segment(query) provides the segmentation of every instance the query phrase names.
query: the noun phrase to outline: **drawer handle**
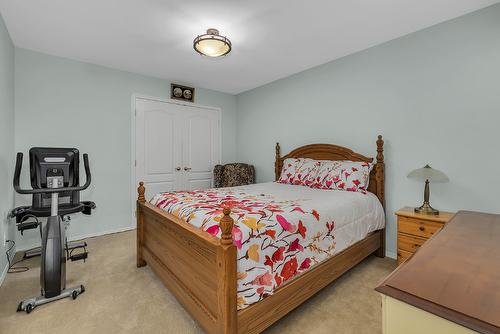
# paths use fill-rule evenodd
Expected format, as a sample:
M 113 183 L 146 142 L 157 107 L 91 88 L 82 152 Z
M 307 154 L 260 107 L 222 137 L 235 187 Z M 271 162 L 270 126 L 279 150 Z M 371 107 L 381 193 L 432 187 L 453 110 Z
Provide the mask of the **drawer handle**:
M 425 227 L 421 226 L 419 228 L 420 231 L 425 231 Z

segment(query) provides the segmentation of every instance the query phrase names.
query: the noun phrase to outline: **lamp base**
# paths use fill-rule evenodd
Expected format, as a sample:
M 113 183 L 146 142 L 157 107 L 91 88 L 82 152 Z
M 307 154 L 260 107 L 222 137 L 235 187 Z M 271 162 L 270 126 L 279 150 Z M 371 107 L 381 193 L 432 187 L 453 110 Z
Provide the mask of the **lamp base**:
M 431 207 L 429 203 L 425 202 L 423 202 L 425 203 L 421 206 L 414 209 L 415 212 L 420 214 L 433 215 L 439 215 L 439 210 L 437 210 Z

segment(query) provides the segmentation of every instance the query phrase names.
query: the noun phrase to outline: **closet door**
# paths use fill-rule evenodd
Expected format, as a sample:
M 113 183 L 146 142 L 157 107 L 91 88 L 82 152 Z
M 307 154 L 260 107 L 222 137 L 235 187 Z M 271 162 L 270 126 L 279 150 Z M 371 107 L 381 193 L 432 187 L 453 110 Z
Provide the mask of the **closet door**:
M 136 184 L 140 181 L 145 182 L 146 192 L 146 199 L 149 200 L 155 193 L 177 190 L 183 188 L 184 183 L 182 165 L 182 129 L 185 125 L 185 117 L 181 106 L 174 104 L 143 99 L 136 99 L 136 159 L 135 163 L 136 171 Z
M 213 185 L 213 169 L 215 165 L 220 163 L 220 124 L 219 113 L 215 110 L 191 107 L 186 113 L 186 123 L 183 144 L 183 167 L 185 189 L 191 190 L 211 188 Z

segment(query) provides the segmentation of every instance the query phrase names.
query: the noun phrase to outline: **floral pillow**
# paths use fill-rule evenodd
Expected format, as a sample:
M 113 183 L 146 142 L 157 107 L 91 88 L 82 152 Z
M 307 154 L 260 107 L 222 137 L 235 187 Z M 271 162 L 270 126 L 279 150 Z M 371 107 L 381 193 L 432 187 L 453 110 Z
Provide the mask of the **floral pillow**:
M 320 169 L 318 173 L 312 186 L 313 188 L 326 189 L 337 189 L 336 185 L 340 180 L 340 175 L 341 161 L 336 161 L 322 160 L 321 163 Z
M 297 159 L 293 158 L 289 158 L 284 161 L 281 175 L 278 181 L 280 183 L 308 186 L 312 186 L 315 180 L 316 176 L 319 171 L 322 162 L 316 160 L 299 158 Z
M 347 161 L 321 161 L 321 167 L 312 186 L 321 189 L 327 189 L 353 191 L 357 191 L 365 193 L 368 189 L 370 173 L 374 165 L 371 163 Z
M 278 180 L 278 183 L 290 184 L 294 184 L 295 177 L 303 163 L 305 162 L 305 159 L 301 159 L 289 158 L 284 160 L 282 169 L 280 177 Z
M 306 186 L 312 186 L 320 169 L 321 165 L 321 161 L 310 159 L 305 159 L 304 163 L 300 167 L 296 176 L 296 180 L 294 180 L 294 184 Z

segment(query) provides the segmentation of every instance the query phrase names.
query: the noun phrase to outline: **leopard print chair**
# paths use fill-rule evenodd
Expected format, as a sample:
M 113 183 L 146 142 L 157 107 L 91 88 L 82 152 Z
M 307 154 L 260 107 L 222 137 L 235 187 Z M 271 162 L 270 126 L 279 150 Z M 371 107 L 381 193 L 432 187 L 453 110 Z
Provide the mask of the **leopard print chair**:
M 214 166 L 214 184 L 215 188 L 240 186 L 243 185 L 252 184 L 255 182 L 254 177 L 254 166 L 252 165 L 241 163 L 229 163 L 231 164 L 219 165 Z

